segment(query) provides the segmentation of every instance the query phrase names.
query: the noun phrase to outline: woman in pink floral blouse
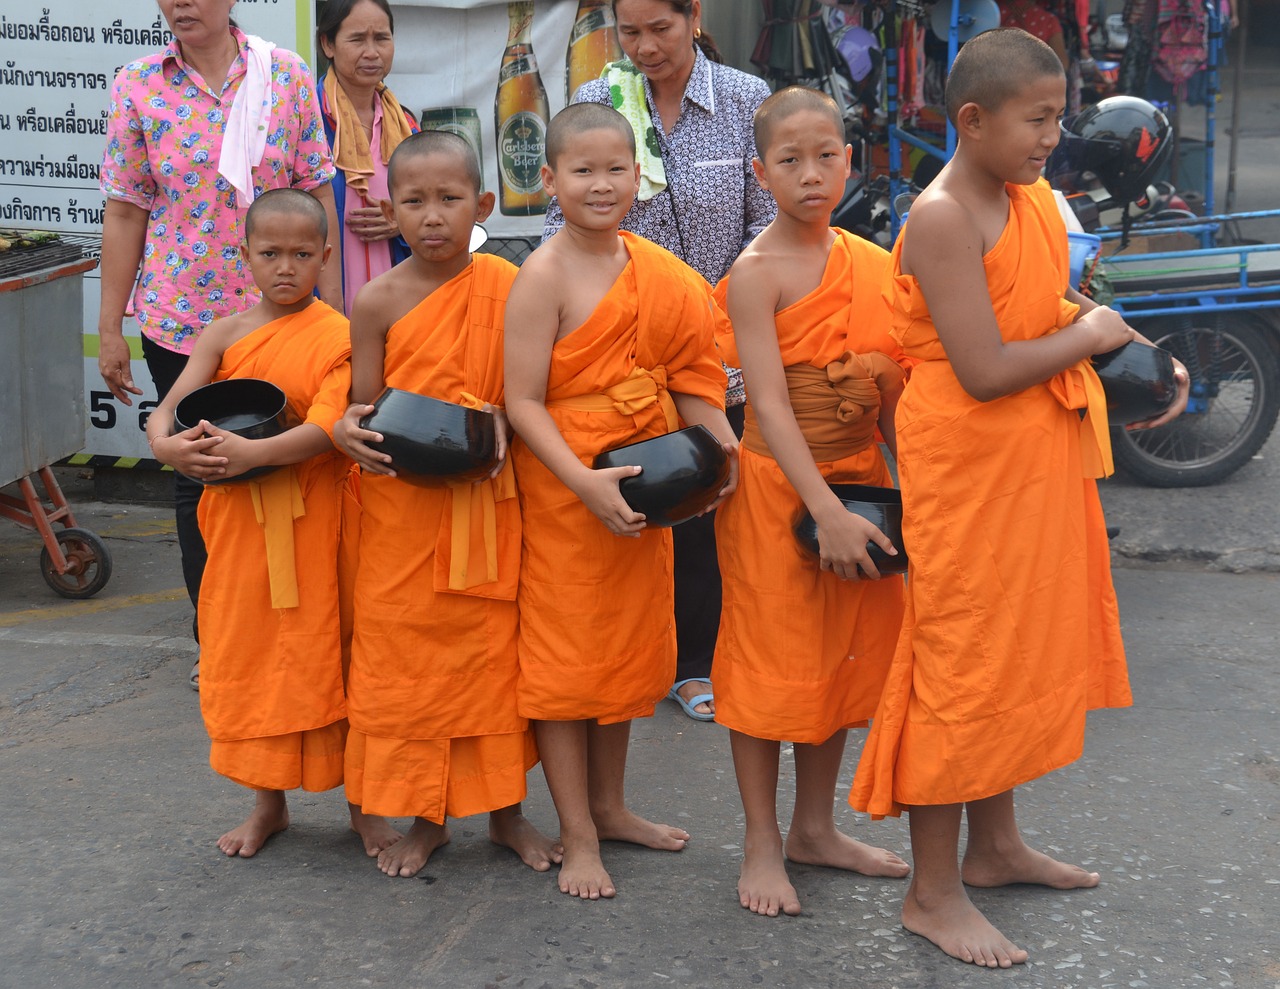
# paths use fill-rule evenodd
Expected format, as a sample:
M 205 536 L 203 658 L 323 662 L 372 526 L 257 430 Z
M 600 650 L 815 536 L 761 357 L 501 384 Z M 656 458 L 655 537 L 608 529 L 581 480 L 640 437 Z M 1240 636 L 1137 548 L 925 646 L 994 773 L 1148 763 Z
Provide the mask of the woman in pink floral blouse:
M 296 187 L 312 193 L 325 207 L 332 237 L 339 230 L 331 185 L 334 169 L 323 130 L 313 77 L 300 56 L 240 32 L 229 16 L 235 0 L 158 0 L 174 40 L 167 48 L 122 67 L 111 94 L 107 145 L 99 182 L 106 199 L 101 274 L 99 369 L 113 395 L 128 406 L 141 391 L 133 382 L 122 323 L 129 300 L 142 333 L 142 351 L 160 399 L 178 377 L 201 330 L 215 319 L 247 309 L 257 301 L 257 291 L 240 251 L 245 213 L 254 196 L 271 188 Z M 178 475 L 175 485 L 175 502 L 185 582 L 194 605 L 206 554 L 195 517 L 202 486 Z M 340 265 L 335 255 L 319 284 L 322 299 L 342 311 Z

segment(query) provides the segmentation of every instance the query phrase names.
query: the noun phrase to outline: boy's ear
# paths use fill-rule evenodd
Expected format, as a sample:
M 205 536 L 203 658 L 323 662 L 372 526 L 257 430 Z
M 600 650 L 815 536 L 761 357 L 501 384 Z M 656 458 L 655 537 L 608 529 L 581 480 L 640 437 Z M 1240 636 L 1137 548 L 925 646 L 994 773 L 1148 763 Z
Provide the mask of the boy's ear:
M 845 178 L 848 179 L 851 174 L 851 162 L 853 150 L 852 145 L 846 144 L 844 149 L 845 165 Z
M 540 171 L 540 176 L 544 191 L 550 196 L 555 196 L 555 174 L 552 168 L 546 164 L 542 164 Z
M 322 254 L 322 269 L 328 262 L 332 254 L 333 248 L 331 243 L 326 242 Z
M 768 181 L 765 174 L 765 169 L 762 160 L 758 157 L 753 157 L 751 164 L 753 172 L 758 183 L 762 190 L 769 191 Z
M 976 136 L 981 129 L 983 112 L 982 108 L 978 103 L 970 102 L 961 106 L 956 115 L 955 127 L 959 133 Z
M 379 199 L 379 206 L 385 220 L 390 223 L 395 223 L 394 207 L 393 202 L 389 199 Z
M 496 199 L 495 194 L 491 191 L 486 191 L 480 195 L 477 202 L 476 219 L 476 223 L 482 223 L 490 216 L 496 203 Z

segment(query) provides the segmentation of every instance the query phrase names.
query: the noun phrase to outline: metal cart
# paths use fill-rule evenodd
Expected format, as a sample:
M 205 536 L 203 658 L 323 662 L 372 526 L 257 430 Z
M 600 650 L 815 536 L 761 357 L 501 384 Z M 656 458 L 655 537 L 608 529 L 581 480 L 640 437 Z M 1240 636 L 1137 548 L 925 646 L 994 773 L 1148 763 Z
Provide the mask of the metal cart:
M 0 254 L 0 327 L 4 328 L 6 351 L 0 365 L 0 485 L 17 484 L 17 495 L 0 492 L 0 516 L 39 533 L 44 543 L 39 565 L 42 578 L 56 593 L 69 598 L 88 598 L 102 589 L 111 577 L 111 555 L 98 535 L 79 527 L 50 466 L 84 448 L 85 414 L 83 393 L 82 274 L 98 262 L 83 258 L 79 246 L 56 242 Z M 34 479 L 44 488 L 38 492 Z

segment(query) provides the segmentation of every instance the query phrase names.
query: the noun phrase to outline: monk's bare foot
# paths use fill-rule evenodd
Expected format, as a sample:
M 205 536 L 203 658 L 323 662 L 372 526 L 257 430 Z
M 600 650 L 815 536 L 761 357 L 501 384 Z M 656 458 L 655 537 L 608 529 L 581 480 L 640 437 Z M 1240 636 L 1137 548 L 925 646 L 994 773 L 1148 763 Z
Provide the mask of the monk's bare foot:
M 820 834 L 799 834 L 794 826 L 788 835 L 785 846 L 785 857 L 792 862 L 847 870 L 870 876 L 901 878 L 908 874 L 910 867 L 907 862 L 888 850 L 865 844 L 839 832 L 834 826 Z
M 616 890 L 609 875 L 605 869 L 600 855 L 598 841 L 587 840 L 577 841 L 562 836 L 565 845 L 557 884 L 562 893 L 584 899 L 613 898 L 616 894 Z
M 901 922 L 906 929 L 929 940 L 953 958 L 980 966 L 1006 968 L 1027 962 L 1028 953 L 1007 940 L 970 901 L 960 885 L 954 892 L 923 897 L 913 885 L 904 899 Z
M 964 884 L 986 888 L 1017 884 L 1042 885 L 1057 889 L 1093 888 L 1099 884 L 1100 878 L 1098 873 L 1087 871 L 1081 867 L 1061 862 L 1031 848 L 1019 841 L 1017 846 L 996 851 L 975 851 L 969 846 L 962 861 L 961 873 Z
M 690 839 L 689 833 L 681 828 L 652 822 L 638 816 L 625 806 L 616 812 L 592 812 L 599 840 L 623 841 L 659 850 L 682 851 Z
M 738 890 L 741 907 L 763 916 L 775 917 L 781 912 L 787 915 L 798 915 L 801 911 L 801 906 L 796 892 L 787 875 L 780 841 L 775 840 L 757 845 L 748 840 L 740 874 Z
M 349 807 L 352 830 L 359 835 L 363 843 L 366 853 L 370 857 L 378 856 L 382 851 L 401 839 L 402 835 L 389 822 L 386 818 L 376 815 L 365 814 L 359 807 L 349 802 Z
M 230 857 L 238 856 L 244 858 L 253 857 L 271 836 L 288 828 L 289 819 L 284 792 L 278 791 L 257 791 L 254 809 L 243 823 L 222 835 L 217 842 L 218 848 Z
M 563 847 L 537 830 L 516 808 L 509 807 L 491 812 L 489 819 L 489 837 L 493 843 L 513 850 L 527 866 L 538 872 L 548 872 L 553 863 L 561 863 L 564 855 Z
M 438 824 L 417 817 L 408 832 L 378 854 L 378 868 L 385 874 L 395 877 L 412 877 L 424 867 L 433 852 L 450 841 L 450 834 L 445 824 Z

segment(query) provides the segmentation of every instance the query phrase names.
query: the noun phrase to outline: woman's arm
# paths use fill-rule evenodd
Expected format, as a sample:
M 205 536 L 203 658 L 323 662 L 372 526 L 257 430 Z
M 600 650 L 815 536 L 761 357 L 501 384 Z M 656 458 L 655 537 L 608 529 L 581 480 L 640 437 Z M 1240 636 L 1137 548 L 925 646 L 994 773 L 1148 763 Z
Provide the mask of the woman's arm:
M 141 395 L 142 391 L 132 380 L 130 347 L 124 337 L 122 323 L 137 276 L 143 253 L 149 216 L 145 209 L 122 200 L 107 198 L 105 206 L 102 241 L 111 245 L 111 250 L 102 252 L 100 271 L 100 309 L 98 321 L 99 350 L 98 365 L 99 371 L 112 394 L 127 406 L 132 404 L 129 394 Z

